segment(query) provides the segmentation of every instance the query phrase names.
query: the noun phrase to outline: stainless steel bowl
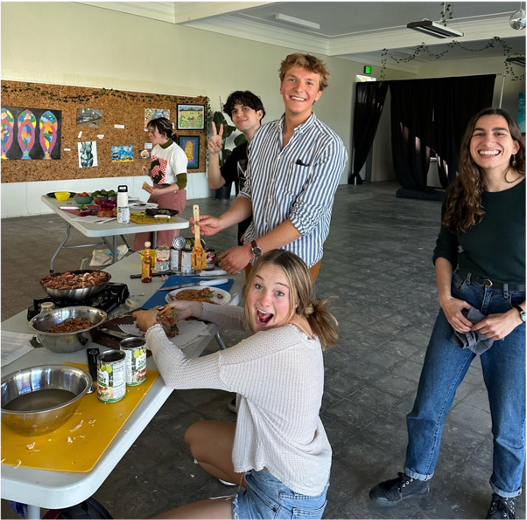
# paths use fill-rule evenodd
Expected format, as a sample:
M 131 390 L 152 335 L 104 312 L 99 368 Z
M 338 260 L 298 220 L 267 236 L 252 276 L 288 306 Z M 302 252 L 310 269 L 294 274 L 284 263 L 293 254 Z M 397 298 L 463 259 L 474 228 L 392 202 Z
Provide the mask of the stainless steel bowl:
M 81 306 L 73 306 L 71 307 L 65 307 L 42 313 L 36 316 L 29 322 L 29 326 L 32 331 L 36 333 L 37 341 L 41 343 L 47 349 L 57 353 L 69 353 L 77 351 L 87 347 L 92 342 L 91 330 L 101 324 L 106 320 L 107 316 L 106 312 L 93 307 Z M 46 330 L 55 325 L 63 322 L 68 318 L 85 318 L 89 320 L 92 325 L 85 329 L 76 332 L 54 333 L 46 332 Z
M 20 370 L 2 377 L 1 384 L 1 412 L 3 424 L 20 434 L 27 436 L 41 435 L 53 431 L 63 424 L 71 417 L 78 407 L 80 400 L 88 391 L 92 384 L 92 378 L 88 372 L 80 368 L 64 365 L 43 365 Z
M 43 280 L 48 277 L 43 278 L 40 282 L 42 287 L 47 294 L 53 298 L 60 300 L 73 301 L 82 301 L 88 298 L 88 297 L 101 291 L 106 287 L 112 277 L 108 272 L 107 275 L 107 280 L 99 284 L 77 289 L 55 289 L 49 288 L 42 284 Z M 98 270 L 83 269 L 85 270 L 73 270 L 72 273 L 79 274 L 93 272 L 98 272 Z M 65 273 L 56 273 L 47 276 L 59 276 Z

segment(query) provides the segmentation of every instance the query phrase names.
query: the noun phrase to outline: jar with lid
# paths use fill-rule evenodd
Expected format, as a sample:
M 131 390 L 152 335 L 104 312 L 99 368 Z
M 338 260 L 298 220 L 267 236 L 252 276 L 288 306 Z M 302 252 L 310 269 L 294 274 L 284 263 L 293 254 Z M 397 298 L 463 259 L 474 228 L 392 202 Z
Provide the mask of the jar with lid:
M 40 304 L 40 314 L 51 311 L 55 309 L 55 304 L 52 302 L 44 302 Z
M 150 249 L 151 244 L 148 240 L 145 244 L 145 249 L 142 251 L 140 251 L 141 259 L 141 281 L 144 283 L 148 283 L 152 282 L 152 258 L 154 250 Z

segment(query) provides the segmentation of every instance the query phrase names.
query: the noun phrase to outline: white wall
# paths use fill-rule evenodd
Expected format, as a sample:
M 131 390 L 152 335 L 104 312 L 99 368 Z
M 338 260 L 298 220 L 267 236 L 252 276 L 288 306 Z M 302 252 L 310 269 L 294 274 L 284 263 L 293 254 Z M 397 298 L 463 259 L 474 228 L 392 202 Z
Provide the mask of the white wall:
M 209 97 L 213 111 L 220 109 L 220 96 L 223 103 L 230 92 L 240 89 L 253 91 L 262 98 L 267 114 L 264 122 L 279 118 L 284 110 L 279 90 L 278 67 L 286 55 L 297 50 L 249 41 L 85 5 L 65 2 L 1 2 L 1 37 L 2 79 L 44 83 L 107 88 L 174 95 L 200 95 Z M 315 106 L 316 116 L 328 124 L 342 139 L 349 152 L 351 134 L 353 81 L 364 65 L 350 61 L 323 57 L 331 73 L 329 86 Z M 125 179 L 117 177 L 85 180 L 2 184 L 2 217 L 48 213 L 49 209 L 40 202 L 40 195 L 57 189 L 76 191 L 114 188 Z M 189 199 L 210 196 L 205 173 L 189 175 Z M 56 36 L 48 40 L 48 46 L 41 53 L 34 50 L 42 47 L 42 27 L 57 27 Z M 145 195 L 139 188 L 144 179 L 140 177 L 129 178 L 132 195 Z M 24 26 L 24 45 L 20 44 L 20 25 Z M 348 170 L 346 166 L 340 183 L 347 183 Z

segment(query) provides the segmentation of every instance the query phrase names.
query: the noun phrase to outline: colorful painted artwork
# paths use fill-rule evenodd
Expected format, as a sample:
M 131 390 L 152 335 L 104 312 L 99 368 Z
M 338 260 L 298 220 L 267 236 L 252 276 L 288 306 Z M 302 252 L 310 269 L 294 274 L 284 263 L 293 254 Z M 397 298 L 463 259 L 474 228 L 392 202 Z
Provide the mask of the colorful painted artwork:
M 112 162 L 130 162 L 134 160 L 134 145 L 119 145 L 117 146 L 111 146 L 111 158 Z
M 162 117 L 170 119 L 170 109 L 166 109 L 146 108 L 144 116 L 144 128 L 147 132 L 147 125 L 150 120 L 155 119 Z
M 141 149 L 139 155 L 140 159 L 150 159 L 151 157 L 151 150 L 145 149 Z
M 200 130 L 204 129 L 205 117 L 205 109 L 204 105 L 178 105 L 177 108 L 178 112 L 177 125 L 177 129 L 187 129 Z
M 2 143 L 1 159 L 18 160 L 55 160 L 60 159 L 60 150 L 62 119 L 62 111 L 19 107 L 2 107 L 1 111 Z
M 14 130 L 14 119 L 12 113 L 6 108 L 2 107 L 1 112 L 1 159 L 7 159 L 7 154 L 13 142 Z
M 199 166 L 199 149 L 200 147 L 199 136 L 178 136 L 178 143 L 185 153 L 188 159 L 187 169 L 197 169 Z
M 18 143 L 22 152 L 22 160 L 29 160 L 32 158 L 28 155 L 35 143 L 36 131 L 36 118 L 32 111 L 26 108 L 18 117 Z
M 58 121 L 52 111 L 46 111 L 40 118 L 39 124 L 40 132 L 40 139 L 39 139 L 41 147 L 44 152 L 44 160 L 51 160 L 51 153 L 57 141 L 58 127 Z

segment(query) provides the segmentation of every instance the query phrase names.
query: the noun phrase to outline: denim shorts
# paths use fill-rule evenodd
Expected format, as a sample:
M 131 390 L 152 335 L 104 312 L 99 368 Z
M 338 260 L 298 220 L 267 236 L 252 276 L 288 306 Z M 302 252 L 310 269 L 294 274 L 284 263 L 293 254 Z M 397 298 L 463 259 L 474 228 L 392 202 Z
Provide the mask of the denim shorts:
M 269 472 L 264 470 L 260 471 L 251 470 L 245 474 L 247 489 L 240 490 L 235 496 L 232 503 L 232 514 L 234 519 L 321 519 L 327 502 L 326 497 L 329 481 L 322 493 L 316 496 L 309 496 L 296 493 L 286 486 Z

